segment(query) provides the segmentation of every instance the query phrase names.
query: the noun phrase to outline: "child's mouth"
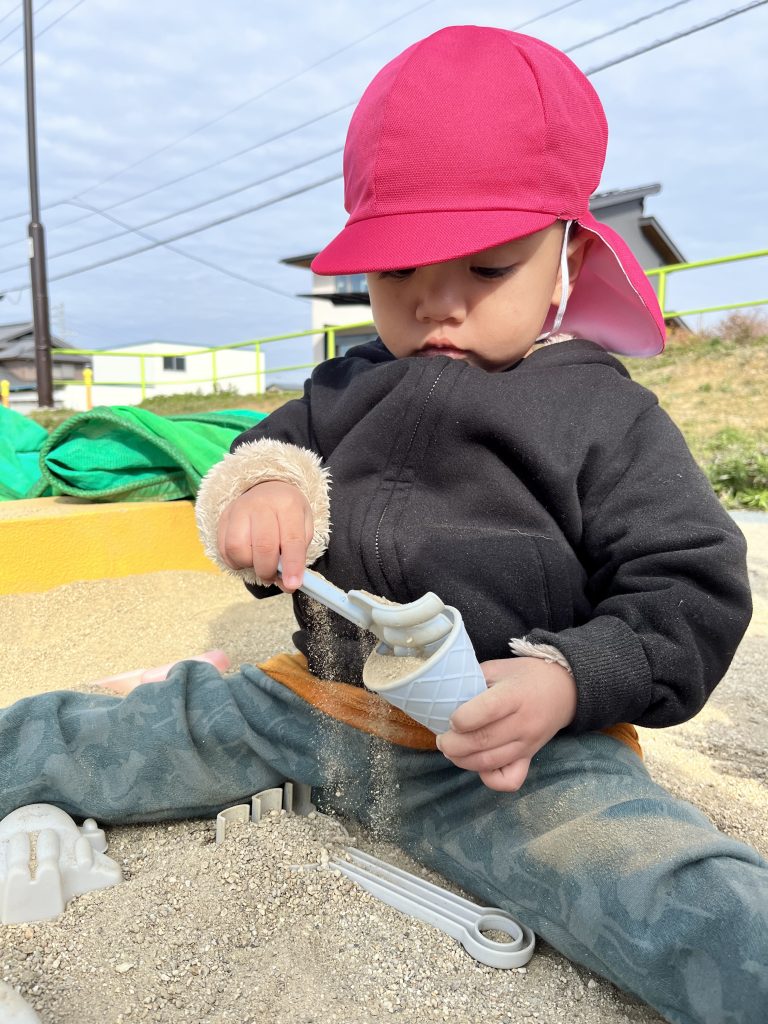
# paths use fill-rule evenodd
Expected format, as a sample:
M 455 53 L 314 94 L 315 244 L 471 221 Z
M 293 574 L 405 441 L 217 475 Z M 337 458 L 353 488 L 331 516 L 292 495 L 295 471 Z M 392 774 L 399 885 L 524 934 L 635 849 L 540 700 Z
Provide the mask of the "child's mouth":
M 466 358 L 467 354 L 465 350 L 457 348 L 451 345 L 433 344 L 422 347 L 416 354 L 419 356 L 444 356 L 453 359 L 459 359 Z

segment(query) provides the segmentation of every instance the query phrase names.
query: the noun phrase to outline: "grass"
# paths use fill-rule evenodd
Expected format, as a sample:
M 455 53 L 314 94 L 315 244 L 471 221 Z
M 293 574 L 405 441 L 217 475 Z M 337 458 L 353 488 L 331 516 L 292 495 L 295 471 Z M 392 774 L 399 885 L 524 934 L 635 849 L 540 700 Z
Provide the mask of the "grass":
M 194 392 L 155 396 L 138 404 L 137 408 L 145 409 L 159 415 L 167 416 L 189 414 L 228 409 L 246 409 L 269 413 L 293 398 L 300 397 L 302 391 L 281 391 L 258 396 L 240 394 L 232 389 L 225 388 L 213 393 Z M 76 414 L 74 410 L 61 408 L 34 410 L 28 415 L 50 432 L 70 417 Z
M 768 374 L 768 318 L 763 314 L 732 314 L 724 319 L 713 335 L 672 332 L 665 353 L 652 359 L 622 359 L 634 379 L 657 394 L 660 403 L 680 428 L 693 453 L 726 507 L 768 510 L 768 402 L 765 397 Z M 192 393 L 153 397 L 138 406 L 163 416 L 235 408 L 270 412 L 301 392 L 282 392 L 261 396 L 240 394 L 226 388 L 214 394 Z M 50 431 L 74 413 L 69 409 L 33 411 L 30 416 Z
M 680 428 L 697 458 L 706 456 L 708 448 L 723 430 L 735 429 L 756 438 L 768 435 L 768 404 L 765 400 L 765 388 L 768 377 L 768 337 L 752 340 L 748 343 L 724 342 L 719 339 L 700 339 L 695 342 L 672 337 L 665 353 L 651 360 L 623 359 L 633 378 L 657 394 L 660 402 Z
M 723 321 L 714 336 L 676 332 L 671 334 L 665 353 L 651 360 L 623 359 L 633 378 L 656 393 L 660 403 L 680 428 L 697 460 L 707 474 L 714 488 L 728 507 L 768 510 L 768 403 L 765 398 L 768 375 L 768 317 L 752 314 L 733 314 Z

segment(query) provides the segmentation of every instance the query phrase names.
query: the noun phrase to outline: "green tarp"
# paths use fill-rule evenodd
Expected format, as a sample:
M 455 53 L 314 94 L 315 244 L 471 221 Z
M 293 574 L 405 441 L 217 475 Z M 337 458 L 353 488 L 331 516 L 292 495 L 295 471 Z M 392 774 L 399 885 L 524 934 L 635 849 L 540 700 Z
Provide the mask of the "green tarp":
M 235 436 L 262 420 L 267 414 L 245 410 L 230 410 L 186 415 L 162 416 L 131 406 L 107 406 L 71 416 L 49 435 L 27 418 L 3 409 L 4 416 L 0 420 L 0 437 L 9 444 L 0 444 L 0 499 L 66 494 L 98 501 L 170 500 L 195 496 L 203 474 L 225 454 Z
M 41 473 L 39 465 L 40 449 L 48 437 L 47 431 L 35 422 L 20 414 L 0 405 L 0 501 L 36 497 L 44 493 L 45 484 L 41 479 Z

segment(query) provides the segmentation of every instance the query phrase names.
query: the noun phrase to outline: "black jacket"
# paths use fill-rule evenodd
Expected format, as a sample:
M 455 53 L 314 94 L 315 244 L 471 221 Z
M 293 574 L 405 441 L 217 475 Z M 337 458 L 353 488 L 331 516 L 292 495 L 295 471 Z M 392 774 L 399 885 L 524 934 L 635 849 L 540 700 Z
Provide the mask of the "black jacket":
M 576 340 L 540 348 L 506 372 L 491 373 L 443 357 L 394 359 L 378 340 L 317 366 L 301 399 L 287 403 L 232 444 L 267 436 L 314 450 L 331 472 L 331 542 L 316 568 L 343 589 L 360 588 L 405 603 L 431 590 L 461 612 L 480 661 L 509 657 L 508 639 L 522 636 L 558 647 L 570 662 L 578 688 L 577 716 L 569 731 L 577 733 L 622 721 L 665 727 L 695 715 L 726 670 L 749 621 L 751 608 L 742 535 L 718 501 L 679 433 L 652 393 L 632 381 L 620 362 L 590 341 Z M 295 639 L 316 674 L 357 683 L 369 647 L 355 628 L 335 616 L 323 615 L 300 593 L 293 601 L 301 631 Z M 248 587 L 257 597 L 275 593 L 274 588 Z

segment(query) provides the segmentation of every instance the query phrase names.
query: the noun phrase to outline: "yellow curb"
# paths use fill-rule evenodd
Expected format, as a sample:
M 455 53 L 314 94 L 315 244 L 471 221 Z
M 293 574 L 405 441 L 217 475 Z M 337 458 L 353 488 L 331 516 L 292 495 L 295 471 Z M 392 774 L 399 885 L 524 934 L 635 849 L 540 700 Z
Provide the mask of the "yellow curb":
M 23 593 L 43 591 L 78 580 L 112 578 L 163 570 L 220 571 L 205 557 L 194 520 L 192 501 L 91 503 L 69 496 L 0 502 L 0 594 Z

